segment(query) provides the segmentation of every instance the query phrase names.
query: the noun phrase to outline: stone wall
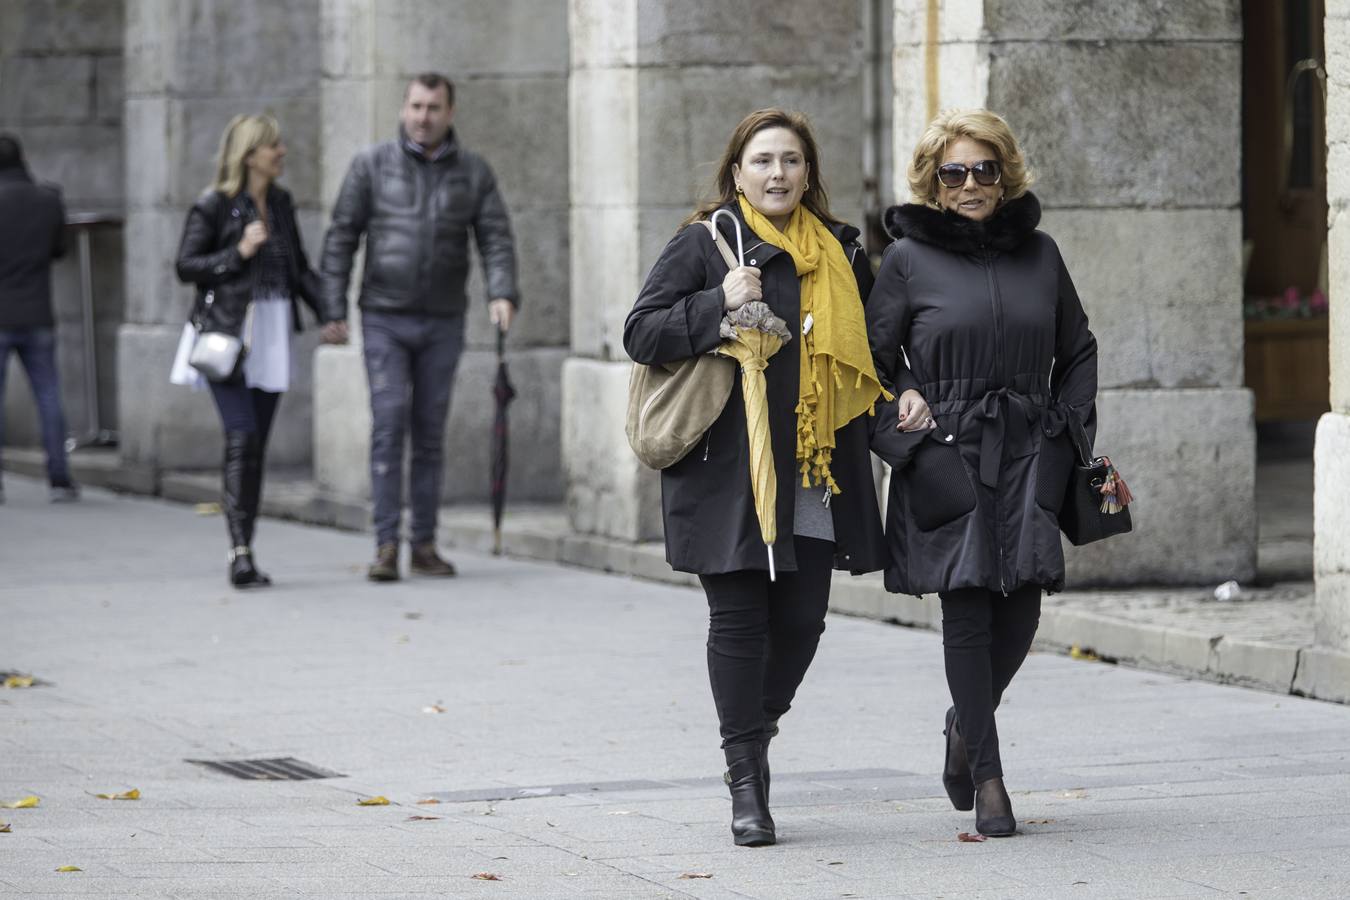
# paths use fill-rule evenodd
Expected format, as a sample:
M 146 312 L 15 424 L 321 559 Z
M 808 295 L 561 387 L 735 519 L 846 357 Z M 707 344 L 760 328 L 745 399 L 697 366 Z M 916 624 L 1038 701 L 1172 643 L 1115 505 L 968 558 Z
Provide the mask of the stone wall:
M 208 467 L 220 464 L 221 429 L 210 397 L 167 383 L 170 364 L 192 300 L 192 287 L 178 283 L 173 262 L 188 208 L 212 182 L 214 157 L 225 125 L 237 113 L 267 112 L 278 119 L 289 151 L 281 184 L 292 192 L 298 208 L 302 238 L 312 259 L 318 252 L 322 224 L 318 213 L 321 134 L 319 126 L 320 0 L 126 0 L 126 142 L 126 258 L 136 262 L 126 270 L 126 323 L 121 329 L 118 373 L 123 457 L 125 461 L 165 468 Z M 268 452 L 270 465 L 307 464 L 311 455 L 311 359 L 316 333 L 312 330 L 295 342 L 291 390 L 282 402 Z
M 1325 39 L 1328 78 L 1327 129 L 1328 148 L 1327 173 L 1330 230 L 1328 239 L 1330 316 L 1331 409 L 1318 423 L 1315 452 L 1314 558 L 1317 598 L 1317 642 L 1344 651 L 1350 651 L 1350 482 L 1345 461 L 1350 458 L 1350 205 L 1350 67 L 1350 4 L 1334 2 L 1327 4 Z
M 1240 5 L 1234 0 L 1163 6 L 1068 0 L 971 0 L 942 4 L 934 21 L 928 0 L 898 0 L 896 7 L 896 194 L 907 195 L 904 166 L 933 109 L 984 105 L 1006 116 L 1040 177 L 1034 188 L 1046 208 L 1043 226 L 1059 243 L 1099 341 L 1101 386 L 1098 449 L 1119 462 L 1137 497 L 1134 535 L 1070 552 L 1071 584 L 1248 580 L 1255 570 L 1254 437 L 1251 394 L 1242 386 L 1240 162 Z M 1194 184 L 1195 160 L 1204 158 L 1204 185 Z
M 326 207 L 334 201 L 352 155 L 369 144 L 395 138 L 404 87 L 413 75 L 426 70 L 445 72 L 456 84 L 455 126 L 459 139 L 491 163 L 512 216 L 519 262 L 522 309 L 507 342 L 510 371 L 520 395 L 511 408 L 512 447 L 508 494 L 515 501 L 559 500 L 563 491 L 558 447 L 561 416 L 560 372 L 568 339 L 567 124 L 568 49 L 566 0 L 501 0 L 492 4 L 435 0 L 328 0 L 323 4 L 322 195 Z M 351 290 L 353 342 L 349 347 L 322 347 L 316 362 L 315 470 L 320 486 L 339 495 L 362 497 L 368 493 L 369 412 L 356 299 L 361 271 L 358 259 Z M 492 404 L 490 390 L 496 366 L 495 345 L 477 258 L 469 285 L 470 306 L 466 353 L 461 361 L 446 434 L 444 500 L 487 502 Z
M 91 212 L 120 216 L 124 205 L 122 136 L 123 52 L 122 43 L 123 3 L 119 0 L 8 0 L 0 5 L 0 131 L 14 133 L 22 143 L 30 170 L 37 180 L 60 186 L 69 213 Z M 121 228 L 100 228 L 91 236 L 98 381 L 98 416 L 104 429 L 118 425 L 115 382 L 117 329 L 123 317 Z M 53 266 L 53 299 L 56 316 L 63 403 L 70 432 L 82 435 L 91 425 L 86 409 L 85 357 L 77 239 L 73 232 L 68 234 L 69 252 Z M 38 424 L 27 382 L 16 359 L 11 362 L 4 405 L 7 419 L 6 440 L 12 445 L 38 445 Z

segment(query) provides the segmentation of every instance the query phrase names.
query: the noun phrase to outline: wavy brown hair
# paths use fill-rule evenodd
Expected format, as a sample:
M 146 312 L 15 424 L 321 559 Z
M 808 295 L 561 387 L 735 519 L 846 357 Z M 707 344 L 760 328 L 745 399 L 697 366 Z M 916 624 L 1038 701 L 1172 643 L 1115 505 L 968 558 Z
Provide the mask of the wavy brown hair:
M 950 143 L 963 137 L 989 144 L 996 152 L 1001 168 L 1005 203 L 1025 194 L 1034 181 L 1034 174 L 1027 166 L 1024 155 L 1008 123 L 1000 116 L 986 109 L 973 108 L 965 109 L 956 108 L 942 111 L 928 126 L 915 148 L 907 175 L 913 202 L 938 208 L 938 184 L 936 174 L 943 154 Z
M 826 223 L 843 224 L 830 213 L 828 199 L 820 164 L 820 152 L 807 118 L 803 113 L 775 108 L 757 110 L 744 118 L 733 131 L 725 151 L 717 163 L 715 180 L 708 199 L 703 202 L 681 223 L 681 227 L 707 218 L 720 207 L 735 200 L 737 195 L 732 165 L 740 165 L 745 147 L 754 135 L 769 128 L 785 128 L 794 133 L 801 142 L 808 169 L 810 186 L 803 194 L 801 204 Z

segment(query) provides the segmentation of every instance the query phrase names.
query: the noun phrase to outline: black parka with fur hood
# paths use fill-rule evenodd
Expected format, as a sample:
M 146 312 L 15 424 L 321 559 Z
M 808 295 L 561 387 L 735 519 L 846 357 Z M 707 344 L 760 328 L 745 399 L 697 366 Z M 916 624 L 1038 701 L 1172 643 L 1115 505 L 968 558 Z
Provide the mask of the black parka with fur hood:
M 1057 519 L 1074 459 L 1066 428 L 1072 418 L 1094 435 L 1098 348 L 1080 301 L 1054 240 L 1039 230 L 1040 204 L 1028 193 L 1003 205 L 984 223 L 914 203 L 888 210 L 884 223 L 896 241 L 886 250 L 867 310 L 869 336 L 879 376 L 888 386 L 916 380 L 939 426 L 935 430 L 907 435 L 894 431 L 894 403 L 877 429 L 872 448 L 893 466 L 886 525 L 890 557 L 884 577 L 889 591 L 916 594 L 974 587 L 1005 593 L 1029 583 L 1054 592 L 1064 586 L 1064 560 Z

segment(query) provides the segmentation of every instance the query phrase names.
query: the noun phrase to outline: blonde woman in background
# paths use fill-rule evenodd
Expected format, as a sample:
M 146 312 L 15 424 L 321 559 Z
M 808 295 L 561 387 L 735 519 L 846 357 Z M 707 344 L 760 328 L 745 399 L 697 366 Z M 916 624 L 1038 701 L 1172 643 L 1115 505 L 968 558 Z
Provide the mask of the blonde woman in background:
M 176 261 L 178 279 L 196 286 L 191 322 L 202 332 L 220 332 L 244 338 L 248 350 L 241 367 L 225 381 L 207 381 L 188 364 L 193 332 L 185 331 L 170 379 L 175 383 L 209 387 L 221 418 L 225 440 L 222 480 L 222 505 L 229 535 L 228 578 L 238 589 L 269 585 L 272 581 L 256 567 L 251 548 L 261 497 L 265 449 L 280 396 L 289 388 L 291 373 L 290 334 L 302 328 L 297 296 L 325 323 L 324 340 L 343 340 L 345 309 L 325 309 L 316 273 L 310 268 L 299 233 L 291 195 L 275 183 L 282 173 L 287 152 L 276 120 L 266 115 L 239 115 L 229 123 L 221 139 L 215 183 L 193 204 L 185 224 Z

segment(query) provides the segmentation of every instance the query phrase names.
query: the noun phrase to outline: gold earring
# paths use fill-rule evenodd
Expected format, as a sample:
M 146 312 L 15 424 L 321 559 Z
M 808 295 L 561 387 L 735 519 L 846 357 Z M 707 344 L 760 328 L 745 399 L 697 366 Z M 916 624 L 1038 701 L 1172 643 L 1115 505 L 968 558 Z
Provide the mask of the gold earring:
M 810 190 L 810 185 L 809 181 L 804 184 L 803 192 L 804 191 L 805 192 Z
M 737 184 L 735 188 L 736 192 L 736 193 L 740 194 L 743 193 L 743 189 L 741 185 Z

